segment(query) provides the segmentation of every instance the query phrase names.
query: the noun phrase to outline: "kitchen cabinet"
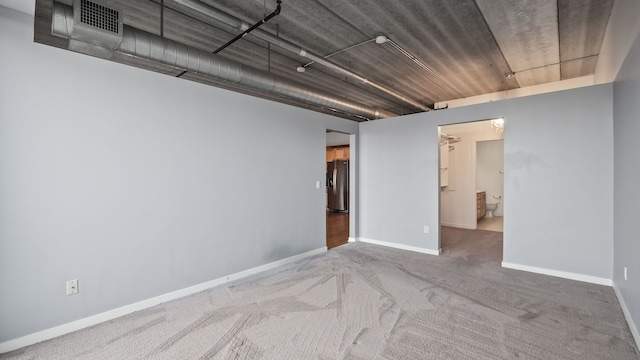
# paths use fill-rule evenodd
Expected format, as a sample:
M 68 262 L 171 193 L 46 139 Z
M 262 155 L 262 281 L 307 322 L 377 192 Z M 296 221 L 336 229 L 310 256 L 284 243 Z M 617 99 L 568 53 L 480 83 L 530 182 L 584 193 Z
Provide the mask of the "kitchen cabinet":
M 483 192 L 477 192 L 477 219 L 481 219 L 482 218 L 486 215 L 486 192 L 482 191 Z
M 329 146 L 326 150 L 326 162 L 333 162 L 335 159 L 335 152 L 334 148 L 329 148 Z
M 326 152 L 326 161 L 328 162 L 332 162 L 335 160 L 349 160 L 350 158 L 350 153 L 349 146 L 336 146 L 334 147 L 327 147 Z
M 349 160 L 350 155 L 348 146 L 343 146 L 345 147 L 339 147 L 335 148 L 336 154 L 336 160 Z

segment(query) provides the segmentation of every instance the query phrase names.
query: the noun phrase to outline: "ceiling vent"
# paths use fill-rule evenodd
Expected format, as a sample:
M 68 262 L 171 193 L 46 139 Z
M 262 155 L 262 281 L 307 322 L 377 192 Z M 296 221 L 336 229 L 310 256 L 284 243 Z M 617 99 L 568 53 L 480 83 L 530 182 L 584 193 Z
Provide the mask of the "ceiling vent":
M 122 14 L 119 10 L 104 5 L 94 1 L 86 0 L 74 0 L 73 7 L 74 20 L 73 33 L 73 37 L 77 40 L 111 49 L 116 49 L 122 40 L 123 27 Z

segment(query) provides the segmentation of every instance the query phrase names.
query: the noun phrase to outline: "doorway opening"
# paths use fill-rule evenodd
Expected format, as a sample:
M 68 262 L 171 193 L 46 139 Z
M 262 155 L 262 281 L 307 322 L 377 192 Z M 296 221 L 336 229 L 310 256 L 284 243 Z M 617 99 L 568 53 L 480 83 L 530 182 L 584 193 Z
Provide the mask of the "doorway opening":
M 477 223 L 477 229 L 483 230 L 503 232 L 503 227 L 504 205 L 502 201 L 504 192 L 504 139 L 498 140 L 476 141 L 476 187 L 479 197 L 483 198 L 485 209 L 483 216 L 478 216 Z
M 460 257 L 470 261 L 501 263 L 503 251 L 503 231 L 505 211 L 504 199 L 504 119 L 500 118 L 439 126 L 438 130 L 440 162 L 440 245 L 443 256 Z
M 326 246 L 329 249 L 348 243 L 350 231 L 351 195 L 352 178 L 351 169 L 351 158 L 350 135 L 338 132 L 327 130 L 326 152 L 325 171 L 326 175 L 325 179 L 326 199 L 325 203 L 326 221 Z

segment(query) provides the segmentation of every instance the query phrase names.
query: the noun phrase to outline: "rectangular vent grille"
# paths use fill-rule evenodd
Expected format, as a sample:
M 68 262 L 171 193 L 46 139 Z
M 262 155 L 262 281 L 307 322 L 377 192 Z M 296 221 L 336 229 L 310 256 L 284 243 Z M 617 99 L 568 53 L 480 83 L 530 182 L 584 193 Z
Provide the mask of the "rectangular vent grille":
M 120 30 L 119 24 L 120 16 L 119 11 L 115 10 L 88 0 L 80 0 L 80 22 L 118 35 Z

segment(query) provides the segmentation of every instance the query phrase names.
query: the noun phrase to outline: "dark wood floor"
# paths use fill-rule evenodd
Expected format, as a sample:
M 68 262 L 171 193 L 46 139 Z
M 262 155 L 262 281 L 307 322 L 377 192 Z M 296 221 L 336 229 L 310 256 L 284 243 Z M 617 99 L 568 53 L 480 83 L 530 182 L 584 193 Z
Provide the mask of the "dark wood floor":
M 326 219 L 327 247 L 330 249 L 347 243 L 349 235 L 349 213 L 327 212 Z

